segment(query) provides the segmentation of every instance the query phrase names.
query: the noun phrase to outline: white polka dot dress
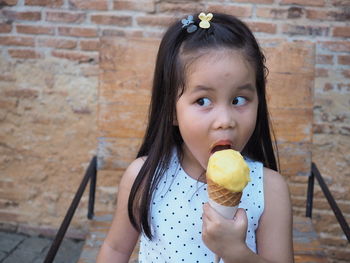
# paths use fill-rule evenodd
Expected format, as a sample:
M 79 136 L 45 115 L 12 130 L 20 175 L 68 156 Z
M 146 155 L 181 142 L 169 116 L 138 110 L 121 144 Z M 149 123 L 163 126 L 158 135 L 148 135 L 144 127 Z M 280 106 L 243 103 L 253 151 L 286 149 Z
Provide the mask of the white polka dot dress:
M 215 255 L 207 248 L 202 240 L 201 234 L 202 228 L 202 207 L 204 203 L 208 201 L 207 185 L 197 181 L 186 174 L 179 163 L 175 153 L 167 171 L 162 178 L 154 194 L 151 206 L 151 225 L 153 236 L 153 240 L 149 240 L 145 235 L 141 235 L 140 242 L 139 262 L 143 263 L 162 262 L 214 262 Z M 247 246 L 256 253 L 256 245 L 255 232 L 258 226 L 258 222 L 264 208 L 263 177 L 263 167 L 261 163 L 246 160 L 250 168 L 250 174 L 251 180 L 243 191 L 240 207 L 246 210 L 248 221 L 248 226 L 246 240 Z

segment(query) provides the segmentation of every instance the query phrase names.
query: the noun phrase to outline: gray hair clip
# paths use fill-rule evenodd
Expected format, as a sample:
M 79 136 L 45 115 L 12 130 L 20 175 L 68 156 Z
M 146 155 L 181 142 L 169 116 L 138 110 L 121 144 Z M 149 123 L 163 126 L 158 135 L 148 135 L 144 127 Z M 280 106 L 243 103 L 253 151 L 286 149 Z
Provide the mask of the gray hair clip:
M 192 33 L 196 31 L 198 26 L 194 25 L 193 17 L 194 16 L 190 15 L 186 18 L 188 19 L 183 19 L 181 20 L 182 24 L 182 28 L 186 28 L 186 29 L 188 33 Z

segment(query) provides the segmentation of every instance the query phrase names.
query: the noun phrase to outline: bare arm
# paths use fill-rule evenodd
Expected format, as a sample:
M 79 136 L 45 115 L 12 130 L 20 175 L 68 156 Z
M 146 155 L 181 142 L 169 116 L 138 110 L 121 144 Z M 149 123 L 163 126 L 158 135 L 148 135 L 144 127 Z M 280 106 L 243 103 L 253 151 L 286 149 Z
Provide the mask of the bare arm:
M 117 208 L 112 223 L 105 240 L 104 240 L 97 258 L 97 263 L 108 263 L 117 262 L 119 263 L 128 262 L 131 254 L 137 241 L 139 234 L 131 224 L 128 215 L 128 211 L 127 207 L 130 190 L 135 179 L 144 162 L 144 159 L 139 158 L 132 163 L 127 169 L 124 174 L 119 186 L 117 201 Z
M 274 171 L 264 168 L 264 185 L 265 207 L 264 212 L 260 219 L 257 233 L 257 244 L 258 254 L 268 259 L 273 262 L 293 262 L 292 224 L 292 211 L 289 191 L 287 183 L 281 175 Z

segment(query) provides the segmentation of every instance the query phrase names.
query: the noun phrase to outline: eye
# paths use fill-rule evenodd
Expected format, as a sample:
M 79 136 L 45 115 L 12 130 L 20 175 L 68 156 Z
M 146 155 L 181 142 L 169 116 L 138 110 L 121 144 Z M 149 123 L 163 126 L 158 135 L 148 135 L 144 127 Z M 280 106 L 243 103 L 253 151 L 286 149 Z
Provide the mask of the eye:
M 196 102 L 199 106 L 203 106 L 205 107 L 210 105 L 211 103 L 210 99 L 206 98 L 201 98 L 196 101 Z
M 247 103 L 247 99 L 243 97 L 239 96 L 239 97 L 234 98 L 232 102 L 233 105 L 240 106 L 245 105 Z

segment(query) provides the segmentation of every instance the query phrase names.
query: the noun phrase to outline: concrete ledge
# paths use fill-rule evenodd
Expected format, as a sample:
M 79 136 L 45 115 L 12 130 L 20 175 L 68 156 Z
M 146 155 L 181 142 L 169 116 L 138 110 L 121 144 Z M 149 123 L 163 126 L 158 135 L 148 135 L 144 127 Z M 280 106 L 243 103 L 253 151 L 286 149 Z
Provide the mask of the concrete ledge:
M 295 263 L 310 263 L 308 262 L 317 263 L 327 263 L 328 261 L 321 245 L 319 241 L 319 238 L 313 227 L 311 219 L 306 217 L 293 217 L 293 235 L 294 257 Z

